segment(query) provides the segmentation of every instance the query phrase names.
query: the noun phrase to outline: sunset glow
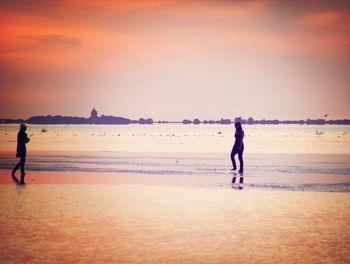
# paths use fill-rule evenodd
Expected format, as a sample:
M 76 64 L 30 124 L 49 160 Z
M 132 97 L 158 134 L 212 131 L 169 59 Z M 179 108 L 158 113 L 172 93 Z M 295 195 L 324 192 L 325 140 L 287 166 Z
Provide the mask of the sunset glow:
M 238 116 L 262 118 L 297 119 L 322 117 L 326 113 L 330 113 L 330 118 L 349 118 L 350 80 L 350 5 L 347 1 L 162 1 L 0 1 L 0 90 L 0 118 L 27 118 L 34 115 L 59 114 L 64 115 L 87 116 L 94 105 L 101 113 L 133 118 L 151 117 L 157 120 L 181 120 L 185 118 L 233 118 Z

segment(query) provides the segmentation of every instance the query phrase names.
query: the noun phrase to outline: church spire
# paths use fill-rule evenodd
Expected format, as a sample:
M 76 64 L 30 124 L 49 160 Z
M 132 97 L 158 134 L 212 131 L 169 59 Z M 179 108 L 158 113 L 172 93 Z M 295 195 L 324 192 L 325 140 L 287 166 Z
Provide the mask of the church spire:
M 94 119 L 98 118 L 97 112 L 95 108 L 93 108 L 93 111 L 92 109 L 90 119 Z

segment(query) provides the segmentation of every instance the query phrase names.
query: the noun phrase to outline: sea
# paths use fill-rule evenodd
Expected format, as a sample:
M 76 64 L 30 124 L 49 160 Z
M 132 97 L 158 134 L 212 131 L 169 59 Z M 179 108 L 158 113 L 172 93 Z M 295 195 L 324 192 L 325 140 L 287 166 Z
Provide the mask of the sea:
M 120 175 L 138 175 L 142 177 L 156 176 L 181 177 L 182 181 L 189 179 L 198 179 L 198 186 L 213 188 L 231 188 L 231 177 L 244 177 L 246 189 L 267 189 L 309 191 L 350 192 L 350 126 L 342 125 L 250 125 L 242 126 L 245 132 L 244 143 L 244 174 L 240 175 L 231 171 L 230 153 L 234 142 L 234 125 L 193 124 L 113 125 L 28 125 L 27 131 L 30 141 L 27 145 L 27 161 L 26 170 L 31 171 L 50 171 L 110 173 L 116 177 Z M 0 170 L 10 170 L 16 162 L 15 152 L 18 124 L 0 124 Z M 212 179 L 204 182 L 203 179 Z

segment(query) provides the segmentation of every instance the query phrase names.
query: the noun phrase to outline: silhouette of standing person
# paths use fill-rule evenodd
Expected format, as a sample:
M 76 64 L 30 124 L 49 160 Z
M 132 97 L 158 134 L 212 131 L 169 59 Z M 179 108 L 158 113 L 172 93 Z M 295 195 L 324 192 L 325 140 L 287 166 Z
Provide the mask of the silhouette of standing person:
M 240 184 L 239 188 L 242 189 L 243 179 L 243 160 L 244 142 L 243 144 L 244 132 L 240 122 L 235 122 L 235 129 L 236 127 L 235 136 L 235 142 L 232 149 L 231 154 L 231 159 L 233 167 L 231 171 L 235 171 L 237 169 L 235 159 L 235 155 L 238 154 L 239 161 L 240 165 L 239 173 L 241 174 L 240 180 Z M 236 180 L 236 179 L 235 175 L 232 180 L 232 184 L 234 184 Z
M 27 128 L 25 124 L 21 124 L 20 127 L 17 137 L 17 146 L 16 157 L 19 157 L 20 159 L 16 166 L 14 168 L 12 172 L 12 176 L 13 180 L 17 183 L 20 183 L 15 175 L 15 174 L 18 169 L 21 168 L 21 179 L 20 184 L 25 184 L 24 180 L 25 172 L 26 149 L 26 145 L 30 140 L 25 132 Z

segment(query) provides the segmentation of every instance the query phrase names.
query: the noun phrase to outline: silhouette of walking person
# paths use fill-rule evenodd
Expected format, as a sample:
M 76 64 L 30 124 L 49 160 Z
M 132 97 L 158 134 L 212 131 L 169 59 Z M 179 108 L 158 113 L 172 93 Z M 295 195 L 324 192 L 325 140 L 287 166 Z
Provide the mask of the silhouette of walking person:
M 235 155 L 238 154 L 239 161 L 240 165 L 239 174 L 240 172 L 240 182 L 239 189 L 243 189 L 243 160 L 244 142 L 243 144 L 244 132 L 240 122 L 236 122 L 235 125 L 236 130 L 235 133 L 235 142 L 232 149 L 231 154 L 231 159 L 233 167 L 231 171 L 235 171 L 237 169 L 235 159 Z M 235 184 L 236 179 L 235 175 L 232 180 L 232 184 Z
M 21 179 L 20 184 L 25 184 L 24 180 L 25 172 L 26 149 L 26 145 L 30 140 L 25 132 L 27 128 L 25 124 L 21 124 L 20 127 L 17 137 L 17 146 L 16 157 L 19 157 L 20 159 L 19 161 L 12 171 L 12 176 L 13 180 L 17 183 L 19 183 L 19 181 L 15 175 L 16 171 L 20 168 L 21 168 Z

